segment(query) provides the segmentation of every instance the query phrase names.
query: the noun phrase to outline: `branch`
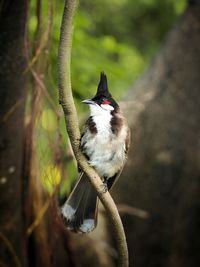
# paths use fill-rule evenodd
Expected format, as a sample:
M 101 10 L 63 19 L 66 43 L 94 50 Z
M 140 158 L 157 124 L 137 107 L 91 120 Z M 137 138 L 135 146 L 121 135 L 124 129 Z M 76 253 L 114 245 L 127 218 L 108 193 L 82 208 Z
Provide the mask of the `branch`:
M 72 39 L 73 25 L 72 27 L 74 15 L 78 4 L 78 0 L 66 0 L 64 10 L 62 21 L 60 37 L 59 49 L 58 54 L 58 72 L 59 94 L 59 101 L 62 106 L 65 118 L 66 126 L 67 131 L 70 139 L 74 154 L 79 166 L 81 167 L 82 171 L 86 173 L 91 183 L 94 187 L 110 218 L 113 228 L 117 244 L 119 255 L 119 267 L 128 267 L 128 251 L 127 246 L 126 239 L 123 227 L 119 214 L 115 204 L 109 193 L 110 192 L 102 193 L 102 182 L 100 178 L 92 167 L 88 163 L 86 159 L 82 153 L 80 149 L 80 134 L 77 114 L 72 94 L 70 74 L 71 53 Z
M 1 232 L 0 233 L 0 239 L 2 239 L 2 240 L 12 256 L 15 263 L 16 267 L 22 267 L 20 260 L 18 257 L 18 255 L 17 255 L 13 246 L 9 239 Z M 0 264 L 5 266 L 7 266 L 2 263 Z

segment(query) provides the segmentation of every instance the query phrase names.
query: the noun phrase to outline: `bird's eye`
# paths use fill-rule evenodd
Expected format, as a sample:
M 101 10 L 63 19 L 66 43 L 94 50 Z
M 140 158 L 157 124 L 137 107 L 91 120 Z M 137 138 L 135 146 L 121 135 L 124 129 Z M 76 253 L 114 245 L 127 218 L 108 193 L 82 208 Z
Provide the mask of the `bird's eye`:
M 102 104 L 104 105 L 108 105 L 112 103 L 111 102 L 107 100 L 104 100 Z

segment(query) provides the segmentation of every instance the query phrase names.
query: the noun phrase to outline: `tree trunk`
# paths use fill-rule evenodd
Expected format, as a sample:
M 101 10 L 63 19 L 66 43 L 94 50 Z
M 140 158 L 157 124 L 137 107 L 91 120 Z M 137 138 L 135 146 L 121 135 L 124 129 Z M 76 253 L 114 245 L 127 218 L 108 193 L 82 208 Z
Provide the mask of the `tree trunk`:
M 170 267 L 192 267 L 200 266 L 200 255 L 199 251 L 200 245 L 200 229 L 199 225 L 200 221 L 200 143 L 199 139 L 200 135 L 200 4 L 196 1 L 191 1 L 185 13 L 168 36 L 164 46 L 149 69 L 128 94 L 127 99 L 132 100 L 126 103 L 125 111 L 132 129 L 132 143 L 128 162 L 121 178 L 115 189 L 115 195 L 119 202 L 142 209 L 148 212 L 149 216 L 142 219 L 128 213 L 123 216 L 123 221 L 127 236 L 130 255 L 130 266 L 151 267 L 157 266 Z
M 20 0 L 12 1 L 7 0 L 0 3 L 0 91 L 1 106 L 0 113 L 0 156 L 1 154 L 0 163 L 0 229 L 1 233 L 0 238 L 0 254 L 1 264 L 7 266 L 25 266 L 26 260 L 26 256 L 24 252 L 24 239 L 22 197 L 22 182 L 23 145 L 24 129 L 24 113 L 26 93 L 26 78 L 24 72 L 26 68 L 25 49 L 25 37 L 26 17 L 27 9 L 26 0 L 18 1 Z

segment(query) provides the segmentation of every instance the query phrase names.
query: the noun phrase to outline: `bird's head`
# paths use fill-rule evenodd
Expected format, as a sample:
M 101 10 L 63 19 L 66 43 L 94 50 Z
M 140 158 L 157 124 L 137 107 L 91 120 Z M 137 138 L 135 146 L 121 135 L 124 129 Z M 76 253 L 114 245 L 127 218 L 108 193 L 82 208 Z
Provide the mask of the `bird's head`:
M 97 92 L 95 96 L 91 99 L 89 99 L 82 101 L 84 103 L 89 105 L 91 111 L 91 115 L 101 115 L 101 114 L 106 112 L 111 113 L 112 111 L 114 112 L 118 112 L 119 108 L 118 104 L 116 102 L 112 97 L 108 89 L 107 78 L 104 72 L 101 72 L 100 76 L 100 80 L 98 86 Z

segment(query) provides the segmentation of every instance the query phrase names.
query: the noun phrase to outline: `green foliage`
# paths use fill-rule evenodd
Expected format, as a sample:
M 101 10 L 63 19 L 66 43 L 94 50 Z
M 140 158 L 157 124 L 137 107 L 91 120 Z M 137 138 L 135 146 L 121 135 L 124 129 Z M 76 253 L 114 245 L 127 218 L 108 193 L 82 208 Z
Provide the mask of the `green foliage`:
M 186 6 L 186 0 L 162 0 L 164 1 L 156 0 L 122 0 L 124 1 L 116 0 L 88 0 L 81 2 L 81 7 L 92 19 L 94 25 L 93 30 L 98 36 L 107 35 L 111 35 L 115 37 L 117 41 L 128 44 L 132 47 L 136 47 L 148 58 L 155 52 L 166 33 L 170 29 L 177 18 L 183 11 Z
M 109 84 L 110 89 L 114 97 L 118 98 L 122 96 L 122 95 L 139 75 L 144 70 L 145 64 L 144 58 L 136 47 L 132 47 L 121 42 L 118 42 L 114 36 L 110 35 L 102 35 L 101 37 L 91 33 L 93 26 L 92 20 L 85 11 L 81 11 L 77 14 L 75 23 L 72 53 L 72 84 L 75 98 L 80 99 L 91 97 L 95 94 L 99 78 L 99 75 L 102 70 L 106 72 L 108 76 Z M 54 19 L 53 34 L 53 38 L 51 46 L 51 58 L 52 62 L 51 66 L 56 66 L 57 56 L 57 48 L 59 39 L 58 32 L 59 34 L 60 21 L 61 17 L 59 12 L 55 12 Z M 56 85 L 56 68 L 50 69 L 54 73 L 51 77 L 52 84 Z M 49 83 L 49 76 L 48 81 Z
M 110 90 L 116 98 L 121 97 L 138 77 L 147 65 L 152 55 L 158 47 L 166 33 L 175 21 L 178 15 L 182 13 L 186 4 L 186 0 L 165 0 L 161 1 L 157 0 L 138 0 L 134 1 L 130 0 L 86 0 L 80 2 L 80 6 L 76 16 L 75 23 L 73 44 L 72 57 L 72 84 L 74 91 L 75 98 L 80 99 L 94 95 L 97 85 L 100 71 L 104 70 L 108 76 Z M 57 86 L 57 53 L 59 38 L 59 33 L 64 3 L 61 1 L 53 1 L 53 23 L 50 42 L 50 57 L 48 75 L 46 81 L 51 94 L 57 101 L 57 93 L 55 89 Z M 32 1 L 31 8 L 32 11 L 29 22 L 29 28 L 32 38 L 34 38 L 34 31 L 37 26 L 35 1 Z M 47 20 L 47 10 L 49 6 L 48 2 L 43 1 L 42 12 L 43 21 Z M 43 28 L 45 31 L 45 22 Z
M 76 94 L 81 94 L 82 98 L 91 97 L 95 94 L 99 78 L 99 73 L 103 70 L 107 73 L 109 81 L 110 89 L 114 96 L 115 97 L 119 98 L 122 94 L 130 85 L 144 68 L 145 65 L 142 56 L 136 48 L 132 48 L 122 43 L 116 41 L 115 37 L 110 35 L 98 37 L 87 32 L 88 30 L 92 28 L 92 22 L 84 12 L 77 16 L 72 53 L 72 82 L 75 92 L 78 90 Z M 90 75 L 85 75 L 86 72 Z

